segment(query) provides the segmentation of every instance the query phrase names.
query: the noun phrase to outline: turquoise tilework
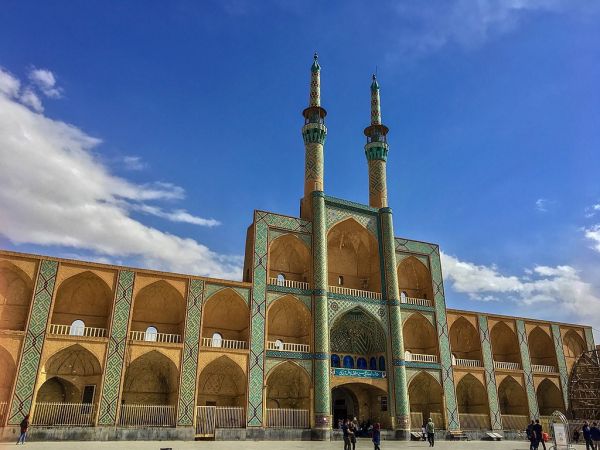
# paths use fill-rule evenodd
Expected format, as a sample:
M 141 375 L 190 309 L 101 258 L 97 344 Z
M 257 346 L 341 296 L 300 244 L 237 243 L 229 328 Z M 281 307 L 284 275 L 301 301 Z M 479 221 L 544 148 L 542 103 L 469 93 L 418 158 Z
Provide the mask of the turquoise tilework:
M 492 430 L 503 430 L 498 398 L 494 366 L 493 355 L 491 345 L 491 338 L 488 324 L 487 317 L 483 315 L 478 315 L 478 321 L 485 374 L 486 386 L 488 397 L 488 404 L 490 412 L 491 424 Z
M 267 292 L 267 308 L 275 301 L 288 295 L 290 295 L 286 293 L 274 292 Z M 309 311 L 312 309 L 312 297 L 308 295 L 291 295 L 296 298 L 300 301 L 300 302 L 306 306 Z M 269 286 L 269 290 L 271 289 Z
M 287 235 L 292 235 L 296 237 L 302 241 L 306 244 L 308 248 L 312 248 L 312 237 L 310 234 L 300 233 L 292 233 L 275 229 L 270 229 L 268 236 L 268 240 L 269 244 L 274 240 L 282 236 Z
M 204 291 L 204 297 L 206 302 L 216 293 L 225 289 L 231 289 L 240 295 L 240 296 L 246 303 L 248 306 L 250 299 L 250 290 L 248 289 L 231 286 L 227 286 L 216 284 L 212 284 L 207 281 Z
M 556 353 L 559 369 L 560 378 L 561 382 L 561 388 L 563 395 L 566 410 L 569 406 L 568 397 L 568 372 L 565 358 L 561 334 L 559 325 L 555 324 L 552 324 L 551 327 Z
M 595 349 L 595 345 L 594 340 L 592 328 L 586 328 L 584 329 L 585 333 L 586 341 L 588 351 L 591 351 Z
M 529 415 L 534 418 L 539 417 L 539 412 L 537 400 L 531 365 L 530 355 L 526 330 L 524 321 L 521 319 L 517 319 L 516 322 L 517 332 L 521 356 L 522 364 L 524 375 L 529 408 Z

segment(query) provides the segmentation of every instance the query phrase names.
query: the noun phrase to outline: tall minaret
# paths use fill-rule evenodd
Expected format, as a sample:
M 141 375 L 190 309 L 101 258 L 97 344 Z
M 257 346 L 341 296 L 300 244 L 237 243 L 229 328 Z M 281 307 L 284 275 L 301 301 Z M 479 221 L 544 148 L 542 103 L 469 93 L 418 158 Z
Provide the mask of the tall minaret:
M 312 192 L 317 191 L 323 191 L 324 161 L 323 151 L 325 138 L 327 133 L 327 129 L 324 124 L 324 119 L 326 115 L 326 111 L 321 107 L 320 96 L 320 72 L 321 68 L 318 62 L 318 56 L 315 52 L 313 63 L 311 67 L 311 76 L 309 106 L 302 113 L 305 119 L 305 123 L 302 129 L 302 134 L 305 146 L 305 169 L 304 196 L 301 203 L 301 217 L 310 220 L 312 217 Z
M 367 140 L 365 147 L 365 153 L 368 161 L 369 181 L 369 206 L 376 208 L 387 207 L 386 163 L 388 151 L 387 139 L 386 137 L 389 130 L 386 126 L 381 123 L 380 89 L 375 75 L 373 74 L 371 88 L 371 125 L 364 130 Z

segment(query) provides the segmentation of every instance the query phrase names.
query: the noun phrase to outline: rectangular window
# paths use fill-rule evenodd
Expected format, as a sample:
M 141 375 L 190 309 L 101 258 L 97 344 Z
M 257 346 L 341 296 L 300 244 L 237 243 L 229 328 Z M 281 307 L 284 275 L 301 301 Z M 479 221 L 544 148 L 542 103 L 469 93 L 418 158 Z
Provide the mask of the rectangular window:
M 93 403 L 94 399 L 96 385 L 86 385 L 84 388 L 82 399 L 82 403 L 86 404 L 90 404 Z
M 387 396 L 381 396 L 380 399 L 381 412 L 386 412 L 388 409 L 388 400 Z

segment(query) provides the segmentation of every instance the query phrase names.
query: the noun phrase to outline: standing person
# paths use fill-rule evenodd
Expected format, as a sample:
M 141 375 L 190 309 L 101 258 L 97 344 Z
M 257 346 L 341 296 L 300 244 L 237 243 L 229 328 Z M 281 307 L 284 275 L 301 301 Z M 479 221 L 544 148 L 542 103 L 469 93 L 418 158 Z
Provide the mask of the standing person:
M 421 429 L 422 433 L 422 441 L 426 441 L 427 439 L 426 428 L 426 424 L 424 421 Z
M 380 425 L 379 423 L 375 423 L 373 427 L 372 435 L 372 439 L 374 446 L 374 450 L 380 450 L 380 439 L 381 441 Z
M 591 435 L 591 429 L 587 421 L 583 425 L 582 429 L 583 437 L 586 444 L 586 450 L 594 450 L 594 446 Z
M 351 450 L 350 439 L 350 432 L 349 427 L 348 420 L 346 417 L 343 422 L 341 428 L 343 433 L 344 449 L 345 450 Z
M 349 429 L 351 446 L 352 450 L 355 450 L 356 446 L 356 442 L 358 431 L 358 429 L 356 423 L 356 417 L 354 420 L 349 423 Z
M 427 439 L 429 443 L 430 447 L 433 447 L 435 443 L 434 432 L 435 434 L 435 427 L 433 422 L 431 418 L 429 418 L 427 423 L 426 425 Z
M 532 420 L 530 424 L 528 426 L 526 430 L 527 438 L 530 442 L 530 450 L 534 450 L 535 448 L 535 433 L 534 428 L 535 422 Z
M 545 441 L 544 443 L 543 434 L 543 428 L 541 424 L 540 423 L 539 419 L 536 419 L 535 423 L 534 428 L 536 435 L 536 439 L 537 443 L 535 448 L 539 448 L 538 447 L 540 443 L 542 444 L 543 450 L 546 450 Z
M 20 442 L 23 446 L 24 445 L 26 440 L 26 436 L 29 426 L 29 414 L 27 414 L 24 418 L 20 424 L 20 435 L 18 440 L 16 444 L 18 445 Z
M 591 438 L 593 442 L 593 447 L 595 450 L 599 450 L 600 448 L 600 427 L 599 429 L 596 422 L 594 422 L 590 428 Z
M 576 443 L 574 444 L 578 444 L 580 435 L 578 428 L 575 428 L 573 434 L 573 441 Z

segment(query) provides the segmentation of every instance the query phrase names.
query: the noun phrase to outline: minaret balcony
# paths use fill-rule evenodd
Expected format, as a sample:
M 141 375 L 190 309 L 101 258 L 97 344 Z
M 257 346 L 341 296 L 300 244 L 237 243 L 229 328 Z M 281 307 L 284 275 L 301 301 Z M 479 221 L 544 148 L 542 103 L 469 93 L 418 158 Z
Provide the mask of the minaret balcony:
M 357 297 L 380 300 L 382 299 L 382 294 L 378 292 L 375 292 L 339 286 L 329 285 L 329 292 L 336 294 L 345 295 Z

